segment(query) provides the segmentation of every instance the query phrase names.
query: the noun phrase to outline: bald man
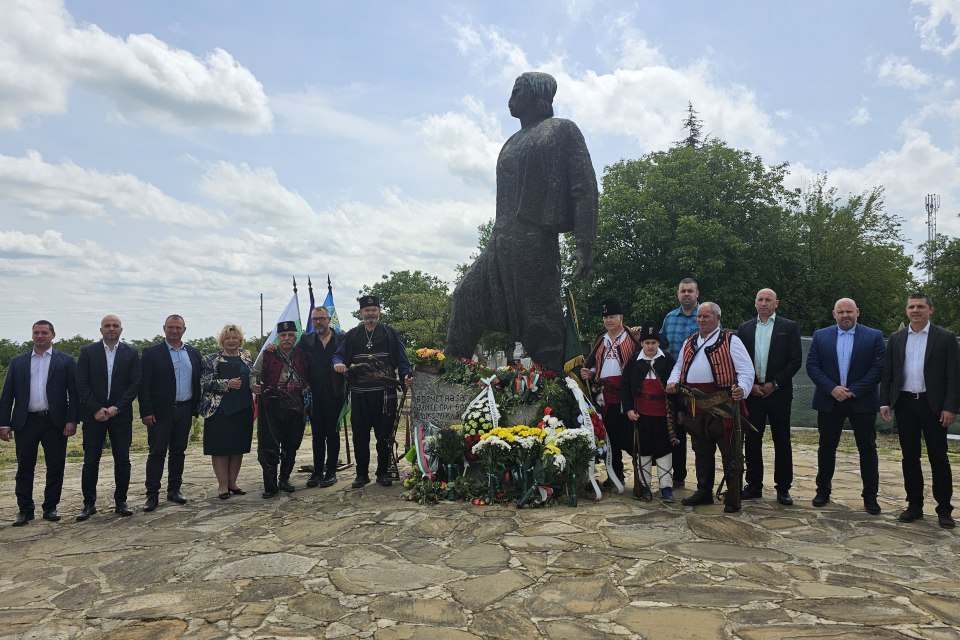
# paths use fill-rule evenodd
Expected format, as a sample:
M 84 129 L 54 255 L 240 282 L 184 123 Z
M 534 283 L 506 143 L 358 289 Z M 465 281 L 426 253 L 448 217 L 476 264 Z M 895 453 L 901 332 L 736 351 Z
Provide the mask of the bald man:
M 790 423 L 793 388 L 792 380 L 801 367 L 802 353 L 799 329 L 797 323 L 779 316 L 776 312 L 779 302 L 775 291 L 766 287 L 758 292 L 755 299 L 757 317 L 740 325 L 737 333 L 754 363 L 755 381 L 746 402 L 750 419 L 758 431 L 747 430 L 745 440 L 746 486 L 741 496 L 743 500 L 762 498 L 763 476 L 762 440 L 766 424 L 769 419 L 775 455 L 774 464 L 774 480 L 778 503 L 790 506 L 793 502 L 789 492 L 793 478 L 792 446 L 790 436 Z
M 77 366 L 77 390 L 79 395 L 84 455 L 81 479 L 84 507 L 75 519 L 82 521 L 89 519 L 96 511 L 99 465 L 106 436 L 109 435 L 114 463 L 114 511 L 121 516 L 132 516 L 132 510 L 126 505 L 131 466 L 129 452 L 132 440 L 132 404 L 139 392 L 141 384 L 141 364 L 137 349 L 120 342 L 122 324 L 118 316 L 108 315 L 101 320 L 100 331 L 103 340 L 81 348 Z
M 864 508 L 868 513 L 879 514 L 881 510 L 877 500 L 879 479 L 878 458 L 876 446 L 876 418 L 880 408 L 879 389 L 885 354 L 885 342 L 881 332 L 858 323 L 860 311 L 852 299 L 844 298 L 836 302 L 833 313 L 837 325 L 815 331 L 806 362 L 807 374 L 816 386 L 811 407 L 818 412 L 819 449 L 818 454 L 817 493 L 811 504 L 817 508 L 829 504 L 836 461 L 836 452 L 844 423 L 849 420 L 859 452 Z

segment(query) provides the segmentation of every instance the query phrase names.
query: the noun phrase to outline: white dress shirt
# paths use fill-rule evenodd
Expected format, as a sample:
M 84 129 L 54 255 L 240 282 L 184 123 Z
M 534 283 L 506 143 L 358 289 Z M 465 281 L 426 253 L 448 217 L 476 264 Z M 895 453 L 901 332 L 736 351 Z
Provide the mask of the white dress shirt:
M 653 364 L 657 358 L 664 357 L 663 351 L 658 347 L 657 353 L 652 358 L 646 355 L 646 354 L 642 349 L 637 356 L 637 360 L 646 360 L 650 365 L 650 369 L 644 379 L 658 379 L 653 368 Z
M 920 332 L 914 332 L 912 328 L 908 326 L 908 330 L 905 349 L 904 372 L 904 383 L 902 391 L 910 393 L 926 393 L 924 374 L 925 353 L 930 329 L 929 320 L 927 324 Z
M 112 376 L 116 354 L 119 345 L 115 345 L 112 349 L 104 342 L 104 346 L 107 365 L 107 376 L 108 390 L 107 399 L 109 399 L 112 386 Z
M 41 354 L 37 354 L 36 350 L 31 351 L 30 395 L 29 395 L 28 412 L 47 411 L 49 408 L 46 390 L 49 370 L 52 359 L 52 349 L 48 349 Z
M 705 348 L 715 343 L 719 336 L 719 328 L 704 339 L 699 333 L 696 338 L 698 349 L 690 365 L 687 375 L 687 383 L 714 383 L 713 373 L 708 359 L 705 353 Z M 743 390 L 745 398 L 750 394 L 755 378 L 755 373 L 752 360 L 742 342 L 737 336 L 730 336 L 730 351 L 736 373 L 738 384 Z M 667 384 L 679 382 L 682 370 L 683 358 L 682 354 L 677 361 Z

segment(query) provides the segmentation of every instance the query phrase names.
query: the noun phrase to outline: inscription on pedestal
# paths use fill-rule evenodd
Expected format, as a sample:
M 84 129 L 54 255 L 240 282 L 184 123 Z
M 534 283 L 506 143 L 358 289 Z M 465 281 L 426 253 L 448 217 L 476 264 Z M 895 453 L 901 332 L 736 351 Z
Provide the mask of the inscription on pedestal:
M 461 423 L 461 414 L 479 391 L 479 387 L 474 391 L 460 386 L 437 382 L 439 376 L 434 374 L 419 372 L 414 372 L 414 385 L 412 391 L 412 401 L 410 410 L 411 424 L 414 428 L 420 425 L 425 425 L 430 422 L 439 427 L 445 427 Z

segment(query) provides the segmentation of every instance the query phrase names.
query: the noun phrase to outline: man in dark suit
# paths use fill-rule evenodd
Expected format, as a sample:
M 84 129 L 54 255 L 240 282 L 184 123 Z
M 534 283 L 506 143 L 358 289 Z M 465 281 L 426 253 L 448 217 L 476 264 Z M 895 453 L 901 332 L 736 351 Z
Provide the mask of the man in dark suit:
M 812 408 L 818 412 L 819 447 L 818 454 L 817 492 L 812 505 L 818 508 L 829 503 L 836 460 L 836 452 L 844 422 L 850 420 L 859 453 L 864 506 L 868 513 L 879 514 L 881 510 L 877 500 L 879 484 L 879 465 L 876 444 L 876 415 L 879 409 L 879 383 L 883 367 L 885 343 L 881 332 L 858 324 L 859 310 L 851 298 L 837 300 L 833 312 L 838 325 L 818 330 L 814 334 L 806 362 L 807 374 L 815 385 Z
M 789 492 L 793 478 L 793 467 L 790 422 L 793 388 L 792 379 L 801 367 L 802 351 L 798 324 L 775 314 L 779 301 L 774 291 L 768 288 L 758 291 L 755 301 L 758 317 L 741 324 L 737 333 L 754 363 L 756 379 L 746 403 L 751 422 L 758 431 L 747 430 L 745 441 L 746 485 L 740 499 L 760 498 L 762 494 L 763 476 L 762 439 L 768 417 L 769 418 L 775 453 L 774 478 L 778 503 L 786 505 L 794 504 Z
M 76 520 L 84 521 L 96 513 L 97 486 L 100 462 L 105 438 L 109 434 L 114 464 L 115 490 L 114 494 L 115 512 L 123 516 L 133 515 L 126 502 L 131 468 L 129 453 L 132 437 L 132 404 L 139 391 L 141 380 L 140 358 L 136 349 L 118 341 L 123 330 L 118 316 L 108 315 L 102 319 L 100 329 L 102 341 L 81 348 L 77 366 L 77 388 L 80 400 L 84 455 L 81 483 L 84 505 Z
M 33 483 L 39 445 L 43 447 L 46 465 L 46 480 L 42 510 L 44 520 L 55 521 L 62 519 L 57 509 L 61 496 L 68 438 L 75 434 L 80 412 L 75 378 L 76 366 L 74 357 L 51 348 L 55 337 L 54 326 L 48 321 L 42 320 L 33 324 L 32 333 L 34 347 L 30 352 L 11 358 L 0 399 L 0 440 L 9 441 L 12 431 L 15 435 L 17 466 L 15 490 L 19 511 L 13 525 L 22 526 L 34 518 Z
M 337 423 L 344 401 L 342 375 L 334 373 L 332 359 L 344 336 L 330 328 L 331 318 L 328 308 L 318 307 L 312 311 L 311 320 L 314 331 L 301 336 L 298 346 L 306 352 L 309 364 L 310 384 L 313 394 L 311 414 L 314 471 L 307 483 L 308 487 L 329 487 L 337 482 L 336 472 L 339 460 L 340 440 Z M 324 459 L 327 467 L 324 472 Z
M 186 327 L 181 315 L 171 315 L 166 320 L 163 327 L 165 338 L 164 342 L 145 348 L 142 355 L 142 383 L 139 396 L 141 417 L 148 430 L 148 454 L 145 483 L 147 499 L 143 511 L 152 511 L 157 507 L 164 462 L 169 449 L 167 483 L 167 499 L 182 505 L 187 501 L 180 491 L 185 457 L 193 417 L 198 415 L 197 410 L 201 398 L 200 381 L 202 370 L 202 357 L 197 349 L 182 342 Z
M 952 516 L 952 474 L 947 452 L 947 428 L 955 422 L 960 403 L 960 350 L 956 334 L 931 323 L 929 319 L 934 310 L 931 299 L 923 294 L 912 294 L 907 301 L 906 311 L 910 322 L 909 326 L 891 334 L 882 371 L 880 391 L 881 417 L 888 423 L 891 419 L 891 408 L 896 412 L 897 426 L 903 457 L 902 466 L 908 506 L 899 516 L 900 522 L 911 522 L 923 517 L 923 477 L 921 467 L 921 435 L 926 443 L 932 474 L 932 485 L 939 525 L 944 528 L 955 528 L 955 522 Z

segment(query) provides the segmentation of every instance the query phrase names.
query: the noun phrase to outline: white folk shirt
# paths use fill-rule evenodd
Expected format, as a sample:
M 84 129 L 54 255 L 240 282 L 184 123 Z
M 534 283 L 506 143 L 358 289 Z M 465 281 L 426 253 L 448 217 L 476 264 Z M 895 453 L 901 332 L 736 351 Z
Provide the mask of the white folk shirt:
M 619 361 L 617 358 L 617 349 L 628 335 L 625 329 L 616 339 L 611 339 L 608 333 L 604 335 L 604 348 L 606 355 L 600 369 L 599 378 L 605 378 L 616 377 L 622 375 L 622 369 Z M 596 368 L 592 369 L 596 373 Z
M 49 370 L 52 359 L 52 349 L 48 349 L 41 354 L 37 354 L 36 350 L 31 351 L 31 357 L 30 390 L 28 408 L 28 412 L 47 411 L 49 408 L 46 390 Z
M 719 336 L 720 327 L 704 339 L 699 333 L 697 337 L 697 345 L 698 349 L 690 365 L 687 376 L 687 384 L 714 383 L 713 373 L 709 361 L 704 352 L 707 347 L 715 343 Z M 753 363 L 745 347 L 738 337 L 730 336 L 730 351 L 736 373 L 738 384 L 743 390 L 745 398 L 750 394 L 755 377 Z M 677 361 L 667 384 L 680 382 L 683 359 L 682 353 Z
M 657 379 L 657 377 L 653 367 L 654 362 L 657 358 L 664 357 L 663 351 L 658 347 L 656 354 L 652 357 L 647 356 L 645 352 L 642 349 L 637 356 L 637 360 L 646 360 L 650 365 L 650 369 L 644 379 Z
M 925 354 L 930 328 L 929 320 L 927 324 L 920 332 L 914 332 L 912 328 L 908 326 L 908 331 L 905 349 L 904 372 L 904 383 L 902 391 L 910 393 L 926 393 L 924 374 L 924 368 Z
M 107 399 L 109 399 L 112 386 L 112 376 L 116 354 L 119 345 L 115 345 L 112 349 L 104 342 L 104 346 L 107 366 L 107 376 L 108 390 Z

